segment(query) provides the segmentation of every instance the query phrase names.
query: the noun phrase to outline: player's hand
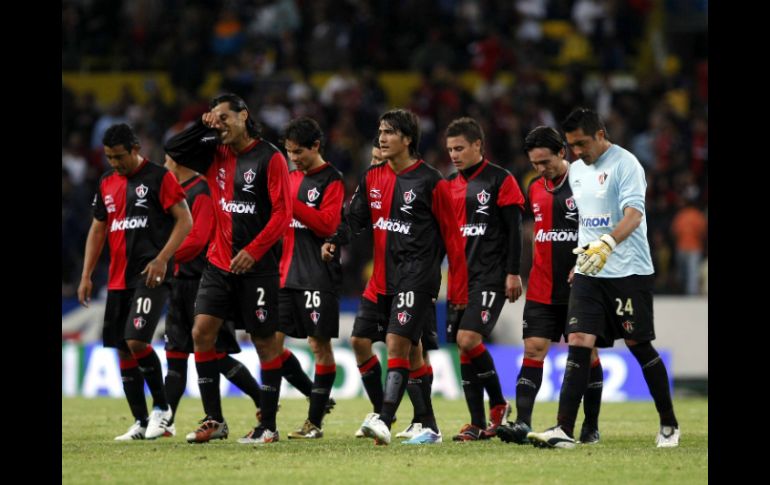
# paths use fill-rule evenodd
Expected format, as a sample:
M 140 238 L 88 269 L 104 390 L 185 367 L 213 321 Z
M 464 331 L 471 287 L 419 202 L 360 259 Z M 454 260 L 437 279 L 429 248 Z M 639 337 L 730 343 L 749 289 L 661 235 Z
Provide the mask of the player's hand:
M 91 279 L 87 277 L 82 277 L 77 291 L 78 299 L 79 303 L 88 309 L 89 305 L 93 286 Z
M 336 249 L 336 245 L 332 243 L 327 242 L 322 245 L 321 250 L 321 256 L 323 261 L 328 262 L 332 260 L 334 256 Z
M 592 242 L 585 246 L 573 249 L 573 254 L 578 254 L 577 266 L 580 271 L 588 275 L 596 275 L 604 266 L 608 257 L 617 245 L 615 240 L 610 234 L 604 234 L 597 240 Z
M 167 267 L 167 263 L 157 258 L 155 258 L 147 264 L 147 265 L 141 273 L 142 275 L 146 275 L 145 285 L 149 288 L 154 288 L 160 285 L 164 281 Z
M 248 252 L 244 250 L 240 250 L 236 256 L 231 260 L 230 271 L 235 274 L 242 274 L 249 270 L 255 263 L 256 261 Z
M 212 111 L 202 114 L 202 121 L 207 127 L 216 129 L 220 132 L 223 127 L 218 118 Z
M 460 310 L 464 310 L 467 306 L 467 304 L 454 304 L 450 303 L 450 305 L 451 309 L 459 311 Z
M 508 301 L 512 303 L 516 301 L 522 294 L 523 290 L 523 286 L 522 281 L 519 275 L 508 274 L 506 278 L 505 287 L 505 294 Z

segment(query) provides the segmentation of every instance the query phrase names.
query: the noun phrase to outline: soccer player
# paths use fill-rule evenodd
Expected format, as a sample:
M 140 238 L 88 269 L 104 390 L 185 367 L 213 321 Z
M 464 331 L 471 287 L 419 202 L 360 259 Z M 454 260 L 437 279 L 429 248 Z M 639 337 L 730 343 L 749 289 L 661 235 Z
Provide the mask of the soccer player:
M 214 210 L 205 178 L 196 172 L 177 163 L 166 154 L 165 167 L 174 174 L 185 192 L 187 204 L 191 209 L 193 220 L 192 229 L 174 255 L 175 266 L 165 330 L 167 369 L 165 384 L 168 401 L 174 414 L 165 434 L 173 437 L 176 433 L 174 422 L 178 405 L 187 384 L 187 364 L 189 355 L 194 352 L 192 332 L 194 320 L 194 304 L 203 270 L 206 264 L 206 250 L 214 230 Z M 240 349 L 232 322 L 225 322 L 220 329 L 216 342 L 219 372 L 232 382 L 253 400 L 257 408 L 260 404 L 259 385 L 246 367 L 228 354 L 240 353 Z
M 362 425 L 364 434 L 383 444 L 389 444 L 391 440 L 390 426 L 407 386 L 410 367 L 410 353 L 417 350 L 420 338 L 429 320 L 433 302 L 437 295 L 441 278 L 440 266 L 445 247 L 450 261 L 449 300 L 453 305 L 464 306 L 467 302 L 467 272 L 460 234 L 454 224 L 448 185 L 439 172 L 418 158 L 417 148 L 420 136 L 418 121 L 414 113 L 397 108 L 380 116 L 379 134 L 380 150 L 388 162 L 371 166 L 363 177 L 348 207 L 347 216 L 354 238 L 369 226 L 373 228 L 374 251 L 374 270 L 369 286 L 377 299 L 376 314 L 373 301 L 369 300 L 373 322 L 382 318 L 386 323 L 386 345 L 388 349 L 388 369 L 381 412 L 368 414 Z M 441 442 L 442 436 L 436 429 L 435 417 L 431 416 L 421 433 L 407 442 L 416 444 Z
M 91 276 L 107 239 L 109 244 L 110 256 L 109 280 L 103 332 L 103 346 L 117 348 L 124 391 L 135 421 L 125 434 L 115 437 L 117 441 L 158 438 L 166 432 L 174 413 L 168 403 L 159 359 L 150 343 L 170 290 L 169 283 L 172 273 L 173 255 L 191 229 L 192 219 L 183 191 L 173 174 L 141 156 L 139 140 L 127 124 L 118 124 L 109 127 L 102 138 L 107 161 L 112 168 L 101 177 L 93 204 L 93 219 L 86 242 L 83 271 L 78 290 L 78 301 L 88 308 L 93 287 Z M 145 381 L 153 397 L 153 409 L 148 417 L 144 389 Z
M 210 440 L 227 438 L 229 431 L 222 412 L 219 388 L 219 368 L 215 345 L 218 333 L 225 319 L 233 320 L 239 329 L 241 325 L 251 336 L 261 363 L 261 382 L 259 424 L 238 443 L 253 444 L 273 443 L 280 439 L 275 420 L 280 390 L 281 372 L 281 345 L 277 338 L 280 242 L 290 223 L 292 204 L 286 160 L 277 148 L 260 137 L 259 127 L 253 120 L 244 101 L 235 94 L 224 94 L 213 99 L 208 112 L 197 122 L 168 141 L 164 149 L 176 162 L 205 175 L 215 204 L 215 233 L 207 254 L 209 262 L 204 269 L 195 303 L 195 320 L 193 329 L 194 351 L 201 395 L 206 416 L 197 430 L 187 435 L 188 442 L 202 443 Z
M 524 148 L 538 176 L 530 184 L 528 190 L 528 205 L 534 216 L 534 240 L 533 258 L 523 315 L 524 358 L 517 380 L 516 395 L 517 418 L 515 422 L 500 426 L 497 434 L 504 442 L 528 443 L 526 436 L 531 430 L 531 418 L 536 396 L 542 383 L 544 360 L 548 352 L 551 341 L 558 342 L 565 333 L 569 287 L 574 261 L 573 249 L 577 246 L 578 217 L 576 204 L 568 182 L 569 162 L 564 159 L 566 147 L 560 134 L 552 127 L 538 126 L 525 137 Z M 595 443 L 599 441 L 598 421 L 603 383 L 603 372 L 597 353 L 593 348 L 589 383 L 583 400 L 585 415 L 580 437 L 581 443 Z
M 473 441 L 492 438 L 510 413 L 510 406 L 503 396 L 500 382 L 493 359 L 483 343 L 483 337 L 489 337 L 494 328 L 505 301 L 514 302 L 522 295 L 522 284 L 519 272 L 522 239 L 521 226 L 521 211 L 524 199 L 516 179 L 507 171 L 484 157 L 484 133 L 478 122 L 468 116 L 451 121 L 445 132 L 446 147 L 457 171 L 448 177 L 454 212 L 454 221 L 462 236 L 468 268 L 468 306 L 461 310 L 448 309 L 448 342 L 456 341 L 460 354 L 462 384 L 472 423 L 464 425 L 453 441 Z M 489 395 L 490 421 L 487 427 L 484 406 L 484 390 Z
M 289 158 L 297 168 L 290 173 L 290 192 L 293 198 L 293 218 L 283 241 L 283 251 L 280 263 L 281 287 L 279 301 L 279 327 L 278 338 L 282 347 L 285 335 L 297 338 L 307 338 L 315 358 L 315 376 L 312 384 L 297 363 L 294 375 L 300 373 L 306 382 L 303 392 L 310 396 L 308 416 L 301 428 L 289 434 L 288 438 L 303 439 L 323 438 L 322 423 L 336 375 L 336 365 L 330 339 L 339 337 L 339 288 L 342 276 L 339 256 L 326 263 L 322 258 L 320 249 L 326 238 L 333 235 L 340 223 L 344 191 L 341 173 L 322 158 L 323 134 L 318 122 L 306 117 L 291 120 L 284 130 L 284 145 Z M 283 350 L 283 355 L 290 354 L 289 350 Z
M 640 365 L 660 418 L 660 428 L 656 440 L 657 447 L 678 447 L 680 433 L 671 398 L 667 371 L 661 358 L 651 344 L 655 337 L 653 318 L 653 270 L 644 217 L 646 180 L 643 168 L 635 156 L 609 140 L 606 129 L 596 112 L 582 107 L 569 114 L 562 125 L 568 144 L 579 159 L 571 165 L 568 178 L 579 214 L 578 247 L 573 252 L 578 255 L 575 274 L 569 299 L 567 328 L 569 348 L 567 366 L 562 384 L 556 425 L 541 433 L 529 432 L 527 437 L 537 447 L 575 448 L 573 433 L 578 407 L 589 383 L 592 347 L 611 347 L 616 339 L 622 338 Z

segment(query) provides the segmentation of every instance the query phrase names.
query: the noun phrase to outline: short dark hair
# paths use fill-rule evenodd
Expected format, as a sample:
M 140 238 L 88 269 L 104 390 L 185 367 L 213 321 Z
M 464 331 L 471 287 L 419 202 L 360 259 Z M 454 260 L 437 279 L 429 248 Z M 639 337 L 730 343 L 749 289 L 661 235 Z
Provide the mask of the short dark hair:
M 450 137 L 463 136 L 471 143 L 481 139 L 482 148 L 485 142 L 484 137 L 484 133 L 479 123 L 474 119 L 470 117 L 463 117 L 454 120 L 449 124 L 445 131 L 445 137 Z
M 373 147 L 379 149 L 380 147 L 379 140 L 379 136 L 375 136 L 372 142 Z
M 408 110 L 398 108 L 388 111 L 381 116 L 379 122 L 385 122 L 395 130 L 399 131 L 402 135 L 411 139 L 409 147 L 409 154 L 416 157 L 419 156 L 418 147 L 420 140 L 420 131 L 419 122 L 416 114 Z
M 547 126 L 538 126 L 529 132 L 526 137 L 524 143 L 524 151 L 528 152 L 536 148 L 546 148 L 551 150 L 554 154 L 558 154 L 561 149 L 565 148 L 564 141 L 558 131 L 551 127 Z
M 243 99 L 238 95 L 231 93 L 226 93 L 215 97 L 211 100 L 209 108 L 212 109 L 218 105 L 225 102 L 229 103 L 230 109 L 236 112 L 247 111 L 246 129 L 250 136 L 255 137 L 261 137 L 261 127 L 251 116 L 248 107 Z
M 311 149 L 315 141 L 319 141 L 321 148 L 324 144 L 323 133 L 320 127 L 316 121 L 308 117 L 300 117 L 289 122 L 286 126 L 284 132 L 284 140 L 290 140 L 305 148 Z
M 127 151 L 131 151 L 133 147 L 137 147 L 140 146 L 139 139 L 129 125 L 125 123 L 121 123 L 110 126 L 103 135 L 102 144 L 107 147 L 114 147 L 119 145 L 123 145 Z
M 605 126 L 596 112 L 587 108 L 580 107 L 574 110 L 568 115 L 562 123 L 562 130 L 566 133 L 581 129 L 585 135 L 589 135 L 593 138 L 596 132 L 603 129 L 606 138 L 608 134 Z

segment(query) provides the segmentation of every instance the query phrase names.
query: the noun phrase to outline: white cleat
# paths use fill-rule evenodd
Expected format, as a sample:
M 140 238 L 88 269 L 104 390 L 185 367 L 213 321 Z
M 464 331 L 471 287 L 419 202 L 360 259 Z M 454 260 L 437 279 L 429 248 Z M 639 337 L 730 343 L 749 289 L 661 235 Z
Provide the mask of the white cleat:
M 114 438 L 115 441 L 125 441 L 138 440 L 145 439 L 146 428 L 142 426 L 141 427 L 141 423 L 138 419 L 128 430 L 125 434 L 120 435 Z
M 418 435 L 423 431 L 422 424 L 417 422 L 410 424 L 405 430 L 396 434 L 396 438 L 404 438 L 409 439 L 413 438 Z
M 658 434 L 656 438 L 656 446 L 659 448 L 671 448 L 679 446 L 680 432 L 679 428 L 676 428 L 672 426 L 661 426 Z
M 173 412 L 169 406 L 165 411 L 155 406 L 150 414 L 145 436 L 146 439 L 154 439 L 163 436 L 166 431 L 173 416 Z
M 379 417 L 379 414 L 371 413 L 366 416 L 361 428 L 365 436 L 372 438 L 379 444 L 390 444 L 391 440 L 391 432 Z
M 527 433 L 527 437 L 532 444 L 536 447 L 547 448 L 560 448 L 571 449 L 575 448 L 576 444 L 575 440 L 567 435 L 560 426 L 554 426 L 541 433 L 531 432 Z
M 441 434 L 434 431 L 430 428 L 423 428 L 421 432 L 410 439 L 402 442 L 404 444 L 435 444 L 442 443 L 443 439 Z

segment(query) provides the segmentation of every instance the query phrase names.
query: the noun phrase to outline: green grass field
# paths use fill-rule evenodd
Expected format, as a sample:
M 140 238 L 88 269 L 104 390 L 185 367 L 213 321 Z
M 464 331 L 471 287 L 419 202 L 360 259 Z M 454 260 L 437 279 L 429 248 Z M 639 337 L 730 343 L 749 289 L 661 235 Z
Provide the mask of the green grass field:
M 183 398 L 176 422 L 178 436 L 153 441 L 114 442 L 113 437 L 124 432 L 132 422 L 124 399 L 62 398 L 62 483 L 201 483 L 458 483 L 458 479 L 479 483 L 708 483 L 708 399 L 677 399 L 675 405 L 682 432 L 680 448 L 658 450 L 653 443 L 659 426 L 653 402 L 603 403 L 600 419 L 601 440 L 600 444 L 580 446 L 573 450 L 552 450 L 503 443 L 499 439 L 472 443 L 452 443 L 451 438 L 468 419 L 464 401 L 436 399 L 434 407 L 445 439 L 443 445 L 405 446 L 396 441 L 388 447 L 375 447 L 372 440 L 354 438 L 353 434 L 371 407 L 366 399 L 342 400 L 324 422 L 324 438 L 317 441 L 290 441 L 285 436 L 304 422 L 307 406 L 304 400 L 282 400 L 278 420 L 281 442 L 270 445 L 240 445 L 235 440 L 255 425 L 253 404 L 247 399 L 235 398 L 224 399 L 223 406 L 231 434 L 229 439 L 201 445 L 187 444 L 183 436 L 197 427 L 196 423 L 203 415 L 199 399 Z M 557 403 L 536 403 L 533 425 L 539 431 L 554 424 Z M 402 431 L 411 417 L 411 406 L 406 396 L 393 431 Z M 577 424 L 582 422 L 582 409 Z

